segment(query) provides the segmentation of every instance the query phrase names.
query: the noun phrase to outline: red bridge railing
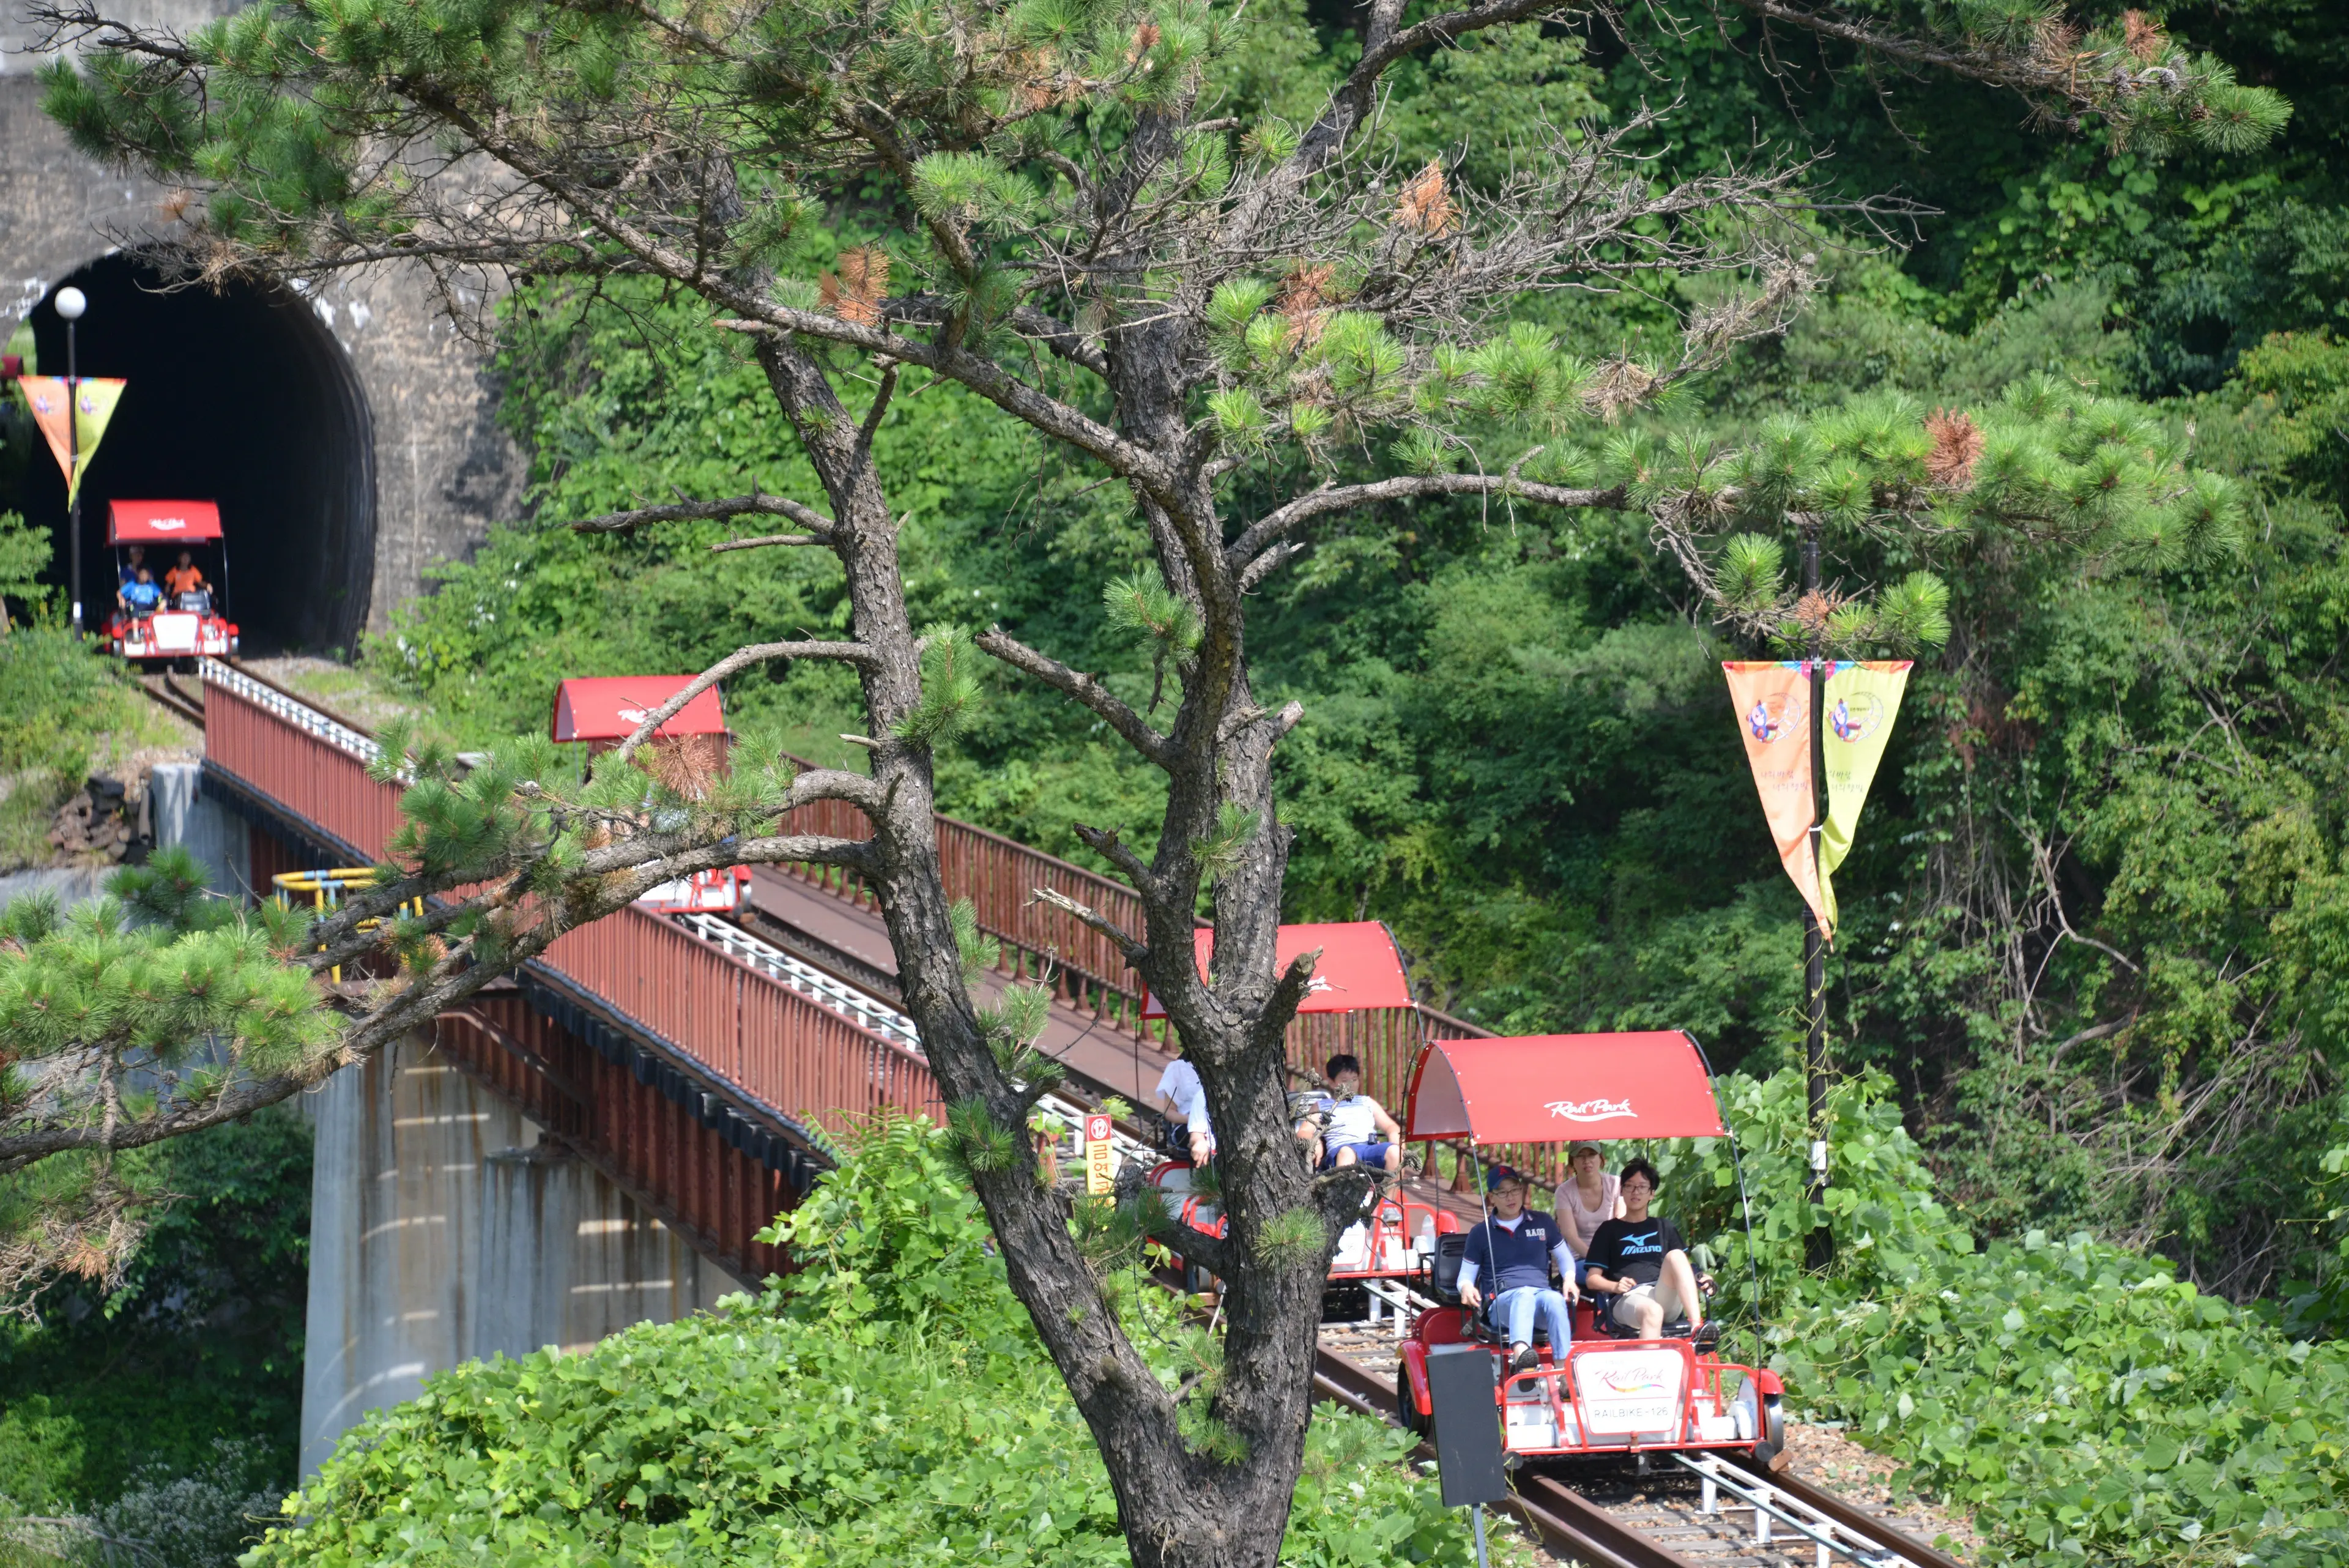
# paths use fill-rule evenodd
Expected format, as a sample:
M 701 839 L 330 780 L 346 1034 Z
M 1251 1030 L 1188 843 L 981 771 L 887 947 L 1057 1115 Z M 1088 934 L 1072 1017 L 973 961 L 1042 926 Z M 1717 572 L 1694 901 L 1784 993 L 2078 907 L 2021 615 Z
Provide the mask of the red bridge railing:
M 1142 1032 L 1137 980 L 1111 940 L 1062 910 L 1035 899 L 1036 888 L 1049 888 L 1088 907 L 1123 930 L 1141 932 L 1144 914 L 1139 896 L 1121 883 L 959 819 L 938 813 L 935 817 L 942 880 L 948 898 L 972 900 L 980 928 L 1002 944 L 1001 969 L 1023 979 L 1051 978 L 1062 997 L 1098 1018 L 1106 1017 Z M 785 816 L 779 831 L 862 839 L 873 831 L 864 812 L 843 802 L 825 801 L 800 808 Z M 869 906 L 872 898 L 858 878 L 834 868 L 799 864 L 778 867 L 849 901 Z M 802 769 L 817 765 L 799 759 L 785 758 Z
M 886 1107 L 940 1120 L 940 1094 L 924 1058 L 792 991 L 655 914 L 631 908 L 557 938 L 539 961 L 754 1101 L 788 1116 L 840 1126 L 844 1118 Z M 372 739 L 239 670 L 206 663 L 206 763 L 316 831 L 375 860 L 398 828 L 399 785 L 378 783 L 365 770 L 379 751 Z
M 941 1115 L 939 1092 L 923 1057 L 812 1002 L 664 919 L 633 908 L 558 938 L 543 961 L 747 1094 L 782 1113 L 835 1122 L 840 1115 L 891 1106 L 934 1118 Z M 1003 968 L 1029 978 L 1050 974 L 1068 1001 L 1143 1034 L 1164 1026 L 1140 1023 L 1140 981 L 1108 939 L 1032 895 L 1046 887 L 1085 904 L 1126 930 L 1142 929 L 1141 899 L 1125 885 L 959 819 L 936 816 L 941 869 L 949 898 L 972 899 L 982 928 L 1004 944 Z M 374 741 L 242 671 L 207 664 L 207 758 L 248 787 L 373 858 L 398 826 L 398 788 L 367 777 Z M 1429 1008 L 1302 1015 L 1288 1032 L 1290 1061 L 1315 1066 L 1340 1050 L 1362 1059 L 1366 1090 L 1399 1111 L 1424 1040 L 1485 1036 L 1490 1032 Z M 863 812 L 843 802 L 820 802 L 791 813 L 781 830 L 863 838 L 872 830 Z M 870 892 L 837 869 L 794 864 L 782 869 L 853 903 L 870 906 Z M 1495 1151 L 1536 1175 L 1561 1167 L 1563 1145 Z
M 1110 1018 L 1145 1038 L 1164 1037 L 1164 1025 L 1140 1020 L 1141 981 L 1108 938 L 1034 896 L 1037 888 L 1049 888 L 1086 905 L 1123 929 L 1139 933 L 1144 919 L 1141 898 L 1123 884 L 962 820 L 941 814 L 935 816 L 943 881 L 949 898 L 970 898 L 981 928 L 1003 944 L 1002 969 L 1031 979 L 1052 975 L 1062 995 L 1097 1018 Z M 1318 1069 L 1330 1056 L 1344 1051 L 1362 1059 L 1366 1091 L 1391 1106 L 1401 1106 L 1419 1050 L 1426 1039 L 1485 1037 L 1490 1032 L 1431 1008 L 1405 1008 L 1304 1015 L 1293 1022 L 1286 1037 L 1290 1062 Z M 864 812 L 843 803 L 821 801 L 788 815 L 781 831 L 861 838 L 872 832 Z M 872 897 L 856 877 L 829 867 L 799 864 L 778 867 L 850 902 L 869 906 Z M 802 769 L 818 764 L 786 757 Z

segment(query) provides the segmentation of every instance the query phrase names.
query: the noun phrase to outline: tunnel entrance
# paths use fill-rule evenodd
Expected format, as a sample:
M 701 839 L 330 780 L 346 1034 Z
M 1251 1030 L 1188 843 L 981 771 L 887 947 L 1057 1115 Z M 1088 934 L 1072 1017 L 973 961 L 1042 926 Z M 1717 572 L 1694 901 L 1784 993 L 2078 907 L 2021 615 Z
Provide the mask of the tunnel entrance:
M 349 650 L 366 621 L 375 558 L 375 480 L 371 421 L 364 392 L 345 353 L 313 311 L 290 291 L 238 282 L 169 291 L 160 274 L 119 254 L 89 264 L 57 284 L 81 288 L 89 303 L 78 332 L 78 373 L 125 378 L 129 384 L 88 472 L 82 493 L 83 601 L 87 626 L 101 628 L 114 598 L 114 555 L 106 547 L 108 503 L 115 499 L 199 499 L 219 503 L 227 555 L 225 613 L 241 626 L 243 652 Z M 50 580 L 62 584 L 67 572 L 66 485 L 43 444 L 0 483 L 0 507 L 53 525 L 58 545 Z M 55 287 L 30 316 L 42 375 L 65 374 L 66 327 L 54 310 Z

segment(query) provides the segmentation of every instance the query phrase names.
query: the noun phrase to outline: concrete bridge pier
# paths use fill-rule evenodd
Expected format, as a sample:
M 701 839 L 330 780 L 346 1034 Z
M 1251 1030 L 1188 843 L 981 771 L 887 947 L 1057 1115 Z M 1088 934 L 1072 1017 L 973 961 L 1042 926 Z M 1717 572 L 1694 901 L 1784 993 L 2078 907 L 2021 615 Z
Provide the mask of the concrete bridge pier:
M 416 1397 L 427 1376 L 471 1358 L 523 1355 L 548 1345 L 576 1353 L 636 1323 L 674 1321 L 745 1287 L 639 1207 L 605 1176 L 458 1068 L 421 1031 L 379 1056 L 340 1072 L 307 1101 L 316 1131 L 302 1428 L 302 1473 L 313 1476 L 343 1434 L 368 1411 Z
M 636 1323 L 674 1321 L 744 1287 L 507 1100 L 466 1075 L 427 1032 L 414 1033 L 376 1058 L 344 1070 L 300 1103 L 316 1131 L 302 1417 L 302 1474 L 311 1476 L 366 1412 L 416 1397 L 426 1376 L 469 1359 L 523 1355 L 551 1345 L 574 1354 Z M 266 896 L 265 876 L 256 890 L 252 827 L 200 789 L 197 765 L 160 764 L 151 776 L 158 845 L 185 844 L 205 866 L 214 888 L 232 896 Z

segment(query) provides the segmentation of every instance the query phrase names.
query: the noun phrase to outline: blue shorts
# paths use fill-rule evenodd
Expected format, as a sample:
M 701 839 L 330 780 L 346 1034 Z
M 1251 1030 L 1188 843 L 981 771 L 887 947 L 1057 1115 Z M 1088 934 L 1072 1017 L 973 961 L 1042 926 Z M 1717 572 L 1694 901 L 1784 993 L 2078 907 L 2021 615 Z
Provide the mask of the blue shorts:
M 1362 1165 L 1374 1167 L 1382 1166 L 1388 1152 L 1393 1146 L 1386 1141 L 1333 1146 L 1325 1150 L 1319 1168 L 1325 1172 L 1336 1167 L 1340 1154 L 1347 1149 L 1351 1149 L 1357 1161 Z

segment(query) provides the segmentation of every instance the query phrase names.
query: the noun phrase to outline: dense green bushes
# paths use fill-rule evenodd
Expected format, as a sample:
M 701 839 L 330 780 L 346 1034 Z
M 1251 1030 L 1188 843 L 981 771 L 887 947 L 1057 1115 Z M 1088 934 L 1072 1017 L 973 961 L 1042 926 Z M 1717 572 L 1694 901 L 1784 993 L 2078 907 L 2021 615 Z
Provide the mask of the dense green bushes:
M 312 1145 L 309 1126 L 288 1107 L 136 1152 L 142 1185 L 178 1197 L 151 1224 L 117 1289 L 67 1276 L 37 1296 L 38 1319 L 0 1318 L 0 1516 L 76 1516 L 109 1537 L 143 1542 L 166 1568 L 225 1568 L 296 1478 Z M 56 1537 L 66 1547 L 88 1542 L 78 1530 Z M 44 1167 L 0 1180 L 19 1185 Z
M 1696 1217 L 1692 1234 L 1713 1236 L 1723 1319 L 1749 1349 L 1758 1282 L 1764 1354 L 1788 1378 L 1790 1404 L 1804 1415 L 1844 1420 L 1862 1440 L 1903 1460 L 1908 1480 L 1970 1512 L 1999 1561 L 2030 1564 L 2225 1563 L 2303 1565 L 2340 1561 L 2349 1507 L 2349 1344 L 2295 1342 L 2259 1316 L 2198 1291 L 2168 1265 L 2080 1235 L 2059 1241 L 2036 1231 L 1978 1249 L 1954 1212 L 1937 1201 L 1917 1143 L 1902 1129 L 1881 1075 L 1842 1084 L 1835 1096 L 1834 1168 L 1824 1211 L 1804 1199 L 1805 1082 L 1791 1069 L 1763 1082 L 1736 1077 L 1723 1084 L 1724 1110 L 1741 1135 L 1758 1244 L 1750 1259 L 1737 1226 L 1737 1169 L 1725 1143 L 1663 1150 L 1664 1206 Z M 1823 1212 L 1836 1235 L 1836 1260 L 1822 1272 L 1804 1268 L 1804 1236 Z
M 612 1562 L 714 1564 L 1121 1563 L 1127 1556 L 1102 1462 L 989 1250 L 977 1202 L 926 1125 L 899 1121 L 875 1127 L 778 1231 L 812 1265 L 761 1300 L 733 1296 L 717 1314 L 629 1331 L 583 1355 L 467 1365 L 432 1378 L 419 1399 L 371 1416 L 286 1510 L 307 1521 L 272 1533 L 255 1568 L 481 1562 L 509 1565 Z M 1313 1568 L 1472 1560 L 1463 1524 L 1435 1499 L 1433 1484 L 1396 1467 L 1410 1440 L 1356 1417 L 1316 1420 L 1284 1560 Z M 1150 1292 L 1127 1296 L 1169 1386 L 1203 1366 L 1213 1347 Z

